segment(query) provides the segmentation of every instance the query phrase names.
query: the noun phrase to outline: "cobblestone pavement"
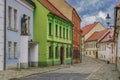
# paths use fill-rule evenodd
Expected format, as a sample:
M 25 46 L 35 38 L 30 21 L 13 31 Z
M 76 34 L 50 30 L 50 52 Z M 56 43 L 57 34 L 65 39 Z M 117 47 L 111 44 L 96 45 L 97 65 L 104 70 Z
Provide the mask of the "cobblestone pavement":
M 1 71 L 0 74 L 0 80 L 20 80 L 18 78 L 29 76 L 34 74 L 43 73 L 49 72 L 52 71 L 63 68 L 67 68 L 71 66 L 69 65 L 62 65 L 58 66 L 54 66 L 42 68 L 36 68 L 22 69 L 11 70 Z
M 107 63 L 99 60 L 86 57 L 83 57 L 83 62 L 79 64 L 69 65 L 53 66 L 53 67 L 37 68 L 24 69 L 16 70 L 9 70 L 0 72 L 0 80 L 10 80 L 10 78 L 20 78 L 22 80 L 119 80 L 118 77 L 119 75 L 117 71 L 115 71 L 114 72 L 115 68 L 114 64 L 105 64 Z M 14 79 L 12 80 L 16 80 L 18 79 Z M 56 77 L 57 75 L 57 79 Z M 75 77 L 72 77 L 73 76 Z M 51 77 L 53 78 L 50 78 Z
M 21 79 L 22 80 L 86 80 L 87 77 L 92 73 L 98 69 L 102 66 L 104 62 L 94 59 L 83 57 L 83 62 L 79 64 L 72 65 L 68 68 L 59 69 L 59 70 L 52 71 L 48 73 L 43 74 L 39 74 L 31 76 L 26 77 Z
M 120 77 L 120 73 L 116 70 L 115 65 L 116 64 L 109 64 L 103 63 L 103 64 L 99 69 L 94 72 L 88 77 L 87 76 L 87 80 L 120 80 L 119 77 Z

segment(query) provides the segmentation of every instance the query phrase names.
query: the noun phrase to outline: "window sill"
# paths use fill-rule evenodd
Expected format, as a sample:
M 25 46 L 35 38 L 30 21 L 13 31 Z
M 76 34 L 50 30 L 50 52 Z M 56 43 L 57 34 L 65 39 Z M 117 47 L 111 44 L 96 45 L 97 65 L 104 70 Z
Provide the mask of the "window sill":
M 49 58 L 49 60 L 54 60 L 51 58 Z
M 62 37 L 59 38 L 62 39 Z
M 50 35 L 48 36 L 52 36 L 54 35 Z
M 8 58 L 10 60 L 13 58 Z
M 18 30 L 13 28 L 8 27 L 7 29 L 11 31 L 18 32 Z
M 13 57 L 15 58 L 7 58 L 10 60 L 15 59 L 19 59 L 17 58 Z
M 28 33 L 28 36 L 31 36 L 31 33 Z
M 14 57 L 14 59 L 19 59 L 15 57 Z

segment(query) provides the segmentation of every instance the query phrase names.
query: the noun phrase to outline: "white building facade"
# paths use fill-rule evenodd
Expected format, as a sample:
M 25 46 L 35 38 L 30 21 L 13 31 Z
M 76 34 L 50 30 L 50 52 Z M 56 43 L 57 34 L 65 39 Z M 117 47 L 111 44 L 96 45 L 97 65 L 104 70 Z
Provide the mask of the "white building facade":
M 107 42 L 109 43 L 105 42 L 103 43 L 99 43 L 98 54 L 98 59 L 106 61 L 109 61 L 111 63 L 115 63 L 115 57 L 116 59 L 115 50 L 114 45 L 115 47 L 114 42 Z
M 0 12 L 1 10 L 0 17 L 0 70 L 1 72 L 4 68 L 4 7 L 5 3 L 4 5 L 4 0 L 0 0 Z
M 105 34 L 99 39 L 98 44 L 98 58 L 105 61 L 109 61 L 111 63 L 115 63 L 116 56 L 115 58 L 116 54 L 115 53 L 115 45 L 113 40 L 114 34 L 114 29 L 110 29 L 105 33 L 107 34 Z
M 7 69 L 16 68 L 28 68 L 30 66 L 37 66 L 38 58 L 38 43 L 33 41 L 33 11 L 35 6 L 33 2 L 30 0 L 6 0 L 6 23 L 7 21 L 6 26 L 6 67 Z M 31 57 L 32 55 L 32 59 Z

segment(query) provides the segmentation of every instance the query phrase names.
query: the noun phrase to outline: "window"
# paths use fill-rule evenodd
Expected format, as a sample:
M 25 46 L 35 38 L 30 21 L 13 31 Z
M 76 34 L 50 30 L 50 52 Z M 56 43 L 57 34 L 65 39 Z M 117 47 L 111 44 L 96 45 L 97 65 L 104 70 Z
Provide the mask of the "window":
M 49 59 L 52 59 L 52 55 L 53 57 L 52 52 L 52 46 L 49 46 Z
M 93 51 L 93 55 L 97 54 L 96 53 L 96 51 Z
M 55 57 L 57 59 L 59 55 L 58 54 L 58 47 L 55 48 L 55 54 L 56 52 Z
M 56 25 L 56 38 L 58 35 L 58 25 Z
M 61 25 L 60 27 L 60 39 L 62 36 L 61 34 L 62 30 Z
M 18 10 L 14 9 L 14 30 L 17 30 L 17 11 Z
M 89 55 L 91 55 L 91 51 L 89 51 Z
M 14 42 L 14 58 L 17 58 L 17 42 Z
M 9 6 L 8 9 L 8 27 L 11 29 L 12 28 L 11 23 L 12 19 L 11 21 L 12 16 L 11 18 L 12 14 L 12 7 Z
M 70 57 L 72 57 L 72 49 L 70 47 Z
M 67 59 L 69 55 L 68 51 L 68 48 L 66 48 L 66 57 Z
M 30 17 L 28 17 L 28 33 L 30 36 Z
M 113 52 L 114 47 L 113 49 L 113 44 L 111 44 L 112 49 L 111 53 L 112 51 L 112 55 L 114 51 Z
M 68 29 L 66 29 L 66 36 L 68 40 Z
M 104 58 L 107 58 L 105 56 L 104 54 Z
M 63 28 L 63 38 L 65 38 L 65 28 Z
M 102 51 L 105 51 L 106 49 L 106 45 L 104 44 L 102 44 Z
M 72 39 L 71 34 L 71 30 L 69 31 L 70 33 L 69 32 L 70 41 Z M 77 39 L 79 40 L 79 38 Z M 78 42 L 79 42 L 80 41 L 78 41 Z
M 11 55 L 12 57 L 11 53 L 12 43 L 10 40 L 8 43 L 8 58 L 11 59 L 12 58 Z
M 51 30 L 52 26 L 51 28 L 51 23 L 49 23 L 49 36 L 51 36 Z

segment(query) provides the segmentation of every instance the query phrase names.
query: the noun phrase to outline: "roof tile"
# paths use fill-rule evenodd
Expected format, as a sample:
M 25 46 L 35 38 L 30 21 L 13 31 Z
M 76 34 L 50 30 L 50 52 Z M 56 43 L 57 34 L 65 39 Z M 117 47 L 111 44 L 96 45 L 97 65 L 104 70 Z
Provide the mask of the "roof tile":
M 56 15 L 65 20 L 69 22 L 72 22 L 62 14 L 58 9 L 47 0 L 38 0 L 41 4 L 49 10 L 52 14 Z
M 116 8 L 120 8 L 120 3 L 116 5 Z
M 106 30 L 98 31 L 94 32 L 86 41 L 86 42 L 91 41 L 95 41 L 101 38 L 107 31 L 107 28 Z
M 110 32 L 106 35 L 104 37 L 100 42 L 107 42 L 113 40 L 114 32 L 114 30 L 110 30 L 112 31 L 108 31 Z
M 87 25 L 86 26 L 82 28 L 83 33 L 81 34 L 86 35 L 93 27 L 94 29 L 95 25 L 99 22 L 94 22 L 94 23 Z

